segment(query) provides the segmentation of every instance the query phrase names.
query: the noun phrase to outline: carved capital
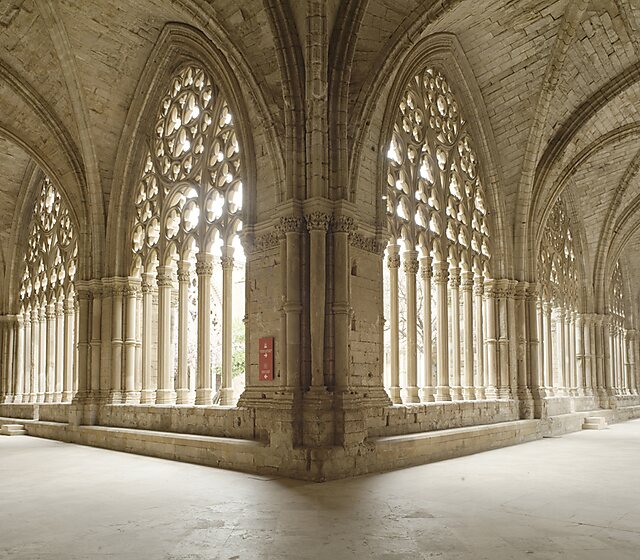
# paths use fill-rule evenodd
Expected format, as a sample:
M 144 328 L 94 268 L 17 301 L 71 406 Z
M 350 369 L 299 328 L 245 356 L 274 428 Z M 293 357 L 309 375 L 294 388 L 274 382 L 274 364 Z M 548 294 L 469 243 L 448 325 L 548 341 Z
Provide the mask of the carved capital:
M 418 273 L 419 269 L 419 264 L 417 259 L 405 259 L 404 262 L 404 272 L 408 274 L 416 275 Z
M 288 233 L 298 233 L 302 232 L 303 222 L 302 218 L 295 216 L 284 216 L 280 218 L 279 224 L 276 227 L 276 229 L 280 235 L 285 235 Z
M 431 266 L 432 262 L 430 256 L 425 256 L 420 259 L 420 275 L 422 280 L 430 279 L 432 275 L 432 268 Z
M 459 288 L 461 281 L 460 269 L 456 267 L 452 267 L 449 272 L 449 286 L 453 288 Z
M 355 222 L 353 218 L 348 216 L 335 216 L 332 221 L 332 230 L 335 232 L 345 233 L 349 233 L 353 232 L 356 228 Z
M 223 271 L 224 270 L 232 269 L 234 265 L 234 258 L 231 256 L 222 256 L 220 260 Z
M 469 271 L 466 271 L 461 274 L 461 286 L 464 291 L 472 291 L 474 284 L 474 280 L 473 273 Z
M 392 253 L 388 255 L 387 260 L 387 265 L 389 269 L 398 269 L 400 265 L 400 258 L 399 254 L 395 253 Z
M 449 279 L 449 270 L 448 265 L 445 261 L 441 263 L 437 263 L 434 267 L 433 274 L 434 280 L 437 284 L 446 284 Z
M 331 220 L 331 216 L 322 212 L 316 211 L 305 215 L 306 224 L 309 231 L 327 231 L 329 227 Z
M 173 283 L 171 274 L 164 272 L 159 272 L 157 275 L 157 284 L 159 288 L 173 287 Z

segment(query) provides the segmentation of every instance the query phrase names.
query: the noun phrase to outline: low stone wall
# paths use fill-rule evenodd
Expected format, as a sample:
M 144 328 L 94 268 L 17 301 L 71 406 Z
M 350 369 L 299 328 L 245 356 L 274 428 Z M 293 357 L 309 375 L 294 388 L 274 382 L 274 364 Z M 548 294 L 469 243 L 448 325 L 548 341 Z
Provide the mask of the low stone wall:
M 59 403 L 55 404 L 38 404 L 38 416 L 41 421 L 57 422 L 62 423 L 69 423 L 69 414 L 71 405 L 68 403 Z
M 550 397 L 545 399 L 545 416 L 554 416 L 579 412 L 594 410 L 599 408 L 599 404 L 598 397 L 593 396 L 571 397 L 568 396 L 564 397 Z
M 34 404 L 0 404 L 0 416 L 3 417 L 21 419 L 37 419 L 37 410 L 38 405 Z
M 199 435 L 236 438 L 243 439 L 258 439 L 255 427 L 255 413 L 252 409 L 229 407 L 208 407 L 161 405 L 104 405 L 98 409 L 98 425 L 105 426 Z
M 396 405 L 375 411 L 367 417 L 367 427 L 369 437 L 390 436 L 491 424 L 519 420 L 519 406 L 517 402 L 512 400 L 496 401 L 483 400 L 481 401 L 462 401 L 423 403 L 419 404 Z

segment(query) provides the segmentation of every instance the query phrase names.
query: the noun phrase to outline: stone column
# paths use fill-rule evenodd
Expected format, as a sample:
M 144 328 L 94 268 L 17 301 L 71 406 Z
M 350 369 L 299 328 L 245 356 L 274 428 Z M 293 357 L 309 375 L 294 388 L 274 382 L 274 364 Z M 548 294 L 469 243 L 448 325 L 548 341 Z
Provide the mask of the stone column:
M 196 271 L 198 278 L 198 336 L 197 381 L 195 405 L 211 405 L 213 395 L 210 348 L 211 330 L 211 278 L 213 271 L 213 255 L 198 252 L 196 259 Z
M 460 297 L 459 293 L 460 281 L 460 269 L 456 267 L 452 267 L 449 272 L 449 282 L 451 301 L 451 317 L 452 369 L 451 400 L 462 400 L 461 373 L 461 356 L 462 350 L 460 336 Z
M 87 399 L 89 390 L 89 352 L 90 348 L 89 337 L 90 303 L 90 292 L 87 287 L 78 285 L 77 288 L 78 310 L 77 314 L 78 328 L 77 332 L 78 336 L 78 369 L 77 373 L 78 379 L 78 388 L 76 396 L 79 400 Z
M 58 403 L 62 401 L 65 351 L 64 338 L 64 299 L 57 300 L 55 307 L 56 311 L 56 332 L 55 337 L 56 341 L 55 366 L 54 402 Z
M 135 392 L 140 395 L 139 401 L 141 401 L 142 381 L 143 364 L 142 353 L 143 312 L 144 308 L 142 288 L 137 291 L 136 299 L 137 303 L 136 318 L 136 355 L 135 378 Z
M 15 342 L 15 337 L 16 323 L 15 316 L 8 316 L 8 321 L 6 325 L 7 333 L 7 356 L 5 372 L 5 388 L 4 403 L 10 403 L 14 402 L 15 396 L 15 372 L 17 368 L 14 367 L 16 359 Z
M 40 359 L 40 309 L 36 301 L 31 313 L 31 374 L 31 390 L 29 402 L 34 403 L 38 401 L 39 381 Z
M 633 329 L 629 329 L 626 331 L 627 335 L 627 341 L 628 369 L 627 376 L 628 374 L 629 393 L 632 395 L 638 395 L 638 388 L 636 382 L 636 346 L 637 330 Z
M 223 246 L 222 251 L 221 264 L 222 268 L 223 284 L 222 294 L 223 298 L 222 313 L 222 371 L 219 403 L 224 406 L 232 406 L 235 402 L 232 383 L 232 334 L 233 326 L 232 322 L 233 316 L 233 276 L 234 260 L 233 256 L 234 250 L 232 246 Z
M 473 271 L 464 271 L 462 274 L 462 280 L 461 284 L 464 315 L 463 321 L 464 327 L 463 333 L 464 345 L 464 367 L 463 390 L 463 396 L 464 400 L 472 400 L 475 398 L 474 383 L 474 359 L 473 336 L 473 328 L 474 324 L 473 319 Z
M 474 316 L 475 322 L 476 340 L 475 381 L 474 379 L 475 393 L 475 398 L 479 400 L 485 399 L 486 375 L 484 364 L 485 363 L 484 352 L 485 343 L 484 338 L 484 277 L 480 271 L 476 271 L 474 278 L 474 294 L 475 312 Z
M 595 373 L 594 363 L 593 349 L 594 339 L 592 335 L 593 329 L 593 323 L 591 314 L 582 314 L 583 319 L 584 341 L 584 364 L 585 386 L 585 395 L 592 396 L 594 393 L 593 389 L 595 385 L 593 381 L 593 377 Z
M 8 341 L 7 330 L 5 322 L 7 318 L 4 316 L 0 316 L 0 404 L 5 402 L 5 397 L 8 393 L 8 378 L 6 374 L 8 359 Z
M 25 347 L 24 326 L 24 313 L 18 313 L 16 320 L 16 365 L 14 374 L 15 380 L 15 392 L 13 402 L 17 404 L 23 402 L 25 368 L 24 351 Z
M 311 350 L 311 387 L 318 391 L 324 388 L 324 350 L 326 283 L 326 239 L 330 218 L 327 214 L 320 212 L 313 212 L 305 216 L 309 233 L 309 276 L 310 280 L 309 293 L 309 307 Z
M 291 393 L 296 393 L 300 391 L 302 386 L 301 373 L 301 316 L 302 309 L 301 297 L 301 239 L 303 220 L 295 216 L 280 217 L 279 230 L 285 238 L 285 244 L 287 259 L 283 265 L 286 269 L 286 299 L 284 305 L 286 321 L 286 356 L 285 360 L 286 364 L 285 378 L 284 383 Z
M 188 331 L 189 309 L 189 288 L 191 277 L 191 263 L 185 259 L 178 262 L 178 268 L 177 272 L 179 289 L 178 316 L 178 384 L 176 392 L 177 396 L 177 404 L 192 404 L 193 400 L 189 389 L 188 366 Z
M 496 297 L 496 286 L 494 280 L 487 280 L 485 284 L 486 330 L 487 372 L 487 380 L 485 394 L 487 399 L 498 399 L 498 373 L 497 352 Z
M 399 245 L 394 243 L 387 246 L 388 256 L 387 263 L 389 271 L 390 284 L 390 379 L 389 396 L 394 404 L 401 404 L 400 385 L 400 377 L 399 379 L 400 365 L 399 330 L 399 300 L 398 271 L 400 264 Z
M 516 343 L 517 385 L 517 394 L 518 398 L 521 402 L 521 416 L 526 417 L 531 417 L 532 409 L 532 395 L 531 390 L 532 364 L 530 360 L 530 346 L 531 336 L 535 336 L 535 307 L 534 312 L 533 333 L 528 333 L 529 327 L 529 297 L 530 287 L 527 282 L 517 282 L 515 286 L 513 302 L 514 312 L 514 328 Z
M 421 402 L 434 402 L 434 397 L 433 367 L 432 344 L 433 334 L 432 330 L 431 293 L 431 279 L 432 273 L 430 256 L 428 254 L 420 258 L 423 301 L 423 383 L 420 393 Z
M 64 301 L 63 305 L 64 319 L 64 354 L 63 377 L 62 402 L 68 403 L 72 401 L 73 393 L 74 353 L 75 355 L 74 346 L 75 310 L 75 304 L 73 296 L 68 296 Z
M 575 366 L 576 378 L 576 392 L 577 396 L 582 396 L 586 395 L 586 362 L 584 336 L 585 327 L 584 316 L 581 312 L 575 315 L 574 329 L 575 351 L 576 362 Z
M 555 395 L 553 379 L 553 356 L 552 333 L 551 319 L 552 311 L 552 304 L 548 301 L 543 301 L 543 339 L 544 361 L 544 379 L 545 393 L 546 397 L 551 397 Z
M 137 313 L 137 297 L 139 289 L 139 282 L 134 278 L 129 278 L 124 293 L 126 313 L 125 328 L 125 338 L 124 342 L 125 352 L 125 388 L 124 402 L 127 404 L 137 404 L 140 400 L 140 394 L 137 390 L 135 376 L 135 372 L 137 360 L 136 351 L 137 326 L 138 322 Z
M 24 356 L 25 360 L 24 373 L 24 385 L 22 402 L 27 403 L 31 402 L 31 395 L 33 364 L 32 360 L 33 356 L 32 325 L 32 310 L 29 306 L 24 313 L 25 333 Z
M 106 402 L 113 402 L 114 374 L 114 370 L 112 362 L 114 357 L 114 342 L 113 338 L 114 320 L 114 286 L 121 291 L 120 283 L 120 279 L 116 278 L 103 278 L 100 289 L 101 291 L 101 298 L 100 302 L 101 310 L 100 335 L 101 342 L 100 349 L 100 365 L 99 388 L 100 399 Z M 121 389 L 118 389 L 115 402 L 120 402 Z M 93 388 L 94 398 L 98 397 L 97 389 Z M 120 329 L 120 343 L 122 338 Z
M 38 384 L 37 402 L 41 403 L 45 402 L 47 388 L 47 371 L 48 367 L 47 358 L 47 350 L 48 328 L 47 330 L 48 316 L 47 305 L 43 303 L 39 313 L 39 320 L 40 324 L 39 333 L 39 339 Z
M 418 270 L 418 262 L 417 258 L 418 254 L 416 251 L 405 251 L 403 255 L 405 276 L 407 295 L 407 339 L 406 366 L 407 375 L 406 402 L 411 403 L 415 403 L 419 402 L 417 375 L 417 304 L 416 277 Z
M 336 391 L 341 392 L 347 391 L 350 384 L 349 375 L 349 333 L 350 305 L 349 282 L 350 275 L 349 260 L 349 233 L 354 230 L 354 222 L 351 217 L 343 216 L 336 216 L 332 223 L 332 228 L 334 261 L 333 265 L 334 277 L 334 293 L 332 309 L 334 320 L 335 335 L 334 340 L 335 352 L 334 357 L 335 385 Z
M 437 308 L 437 323 L 438 327 L 437 336 L 437 382 L 435 398 L 436 401 L 451 401 L 451 396 L 449 382 L 449 362 L 448 333 L 448 290 L 449 268 L 447 261 L 445 260 L 434 263 L 434 278 L 436 286 Z
M 565 367 L 567 371 L 567 378 L 568 392 L 570 396 L 576 396 L 577 394 L 576 390 L 577 386 L 575 372 L 576 353 L 575 350 L 575 313 L 571 310 L 567 310 L 567 313 L 565 327 L 565 337 L 567 341 L 566 346 L 568 350 L 565 362 Z
M 153 301 L 155 289 L 155 273 L 146 272 L 142 274 L 142 281 L 141 285 L 143 301 L 142 344 L 142 377 L 141 404 L 155 404 L 156 384 L 153 379 L 153 340 L 154 336 L 153 323 L 153 319 L 154 305 Z
M 565 360 L 566 356 L 565 323 L 565 311 L 563 307 L 558 307 L 554 310 L 556 317 L 556 343 L 554 346 L 554 356 L 557 367 L 556 374 L 553 385 L 555 390 L 554 392 L 556 396 L 566 396 L 566 377 Z
M 613 337 L 611 333 L 611 324 L 610 317 L 606 316 L 603 320 L 603 326 L 602 330 L 603 334 L 604 364 L 604 383 L 606 388 L 606 392 L 609 397 L 614 397 L 616 393 L 615 390 L 615 383 L 614 356 Z
M 158 298 L 158 386 L 156 393 L 156 404 L 174 404 L 176 398 L 173 379 L 173 363 L 171 333 L 171 307 L 173 283 L 172 278 L 172 269 L 168 266 L 159 266 L 157 270 Z
M 543 362 L 541 354 L 542 346 L 541 342 L 542 326 L 542 316 L 541 303 L 537 286 L 530 284 L 527 294 L 527 317 L 529 336 L 529 363 L 531 390 L 533 398 L 539 402 L 545 397 L 543 376 L 542 372 Z
M 497 361 L 498 371 L 497 377 L 498 385 L 498 395 L 500 399 L 509 399 L 512 397 L 511 386 L 511 363 L 510 332 L 508 303 L 511 298 L 511 281 L 504 279 L 495 282 L 495 291 L 497 302 L 497 311 L 496 330 L 495 337 L 498 342 L 498 363 Z
M 101 390 L 100 382 L 101 376 L 101 322 L 102 300 L 102 288 L 99 282 L 95 281 L 92 286 L 91 315 L 90 361 L 90 390 L 93 400 L 98 400 L 101 396 L 100 392 Z
M 117 404 L 123 402 L 122 379 L 123 333 L 123 303 L 124 287 L 121 280 L 117 280 L 113 287 L 112 294 L 112 306 L 111 315 L 112 319 L 111 330 L 111 378 L 110 403 Z

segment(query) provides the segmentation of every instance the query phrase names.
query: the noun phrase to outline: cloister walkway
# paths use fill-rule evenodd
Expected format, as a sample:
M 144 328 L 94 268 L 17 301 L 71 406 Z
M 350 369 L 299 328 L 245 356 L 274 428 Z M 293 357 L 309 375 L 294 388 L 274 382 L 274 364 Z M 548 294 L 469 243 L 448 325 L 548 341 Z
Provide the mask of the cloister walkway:
M 15 560 L 82 560 L 98 558 L 195 560 L 340 559 L 543 559 L 584 560 L 608 558 L 618 560 L 637 558 L 640 547 L 640 491 L 636 482 L 640 457 L 640 419 L 596 431 L 585 431 L 409 469 L 320 484 L 256 476 L 28 437 L 0 437 L 0 557 Z

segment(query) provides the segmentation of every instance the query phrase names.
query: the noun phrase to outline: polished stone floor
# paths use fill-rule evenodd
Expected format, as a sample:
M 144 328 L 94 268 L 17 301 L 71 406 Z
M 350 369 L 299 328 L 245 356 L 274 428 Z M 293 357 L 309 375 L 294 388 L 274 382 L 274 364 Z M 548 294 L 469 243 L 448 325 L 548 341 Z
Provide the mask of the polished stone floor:
M 318 484 L 248 475 L 22 436 L 0 438 L 0 558 L 13 560 L 164 559 L 179 560 L 324 559 L 508 559 L 619 560 L 640 558 L 640 421 L 632 421 L 601 431 L 586 431 L 424 466 L 348 480 Z

